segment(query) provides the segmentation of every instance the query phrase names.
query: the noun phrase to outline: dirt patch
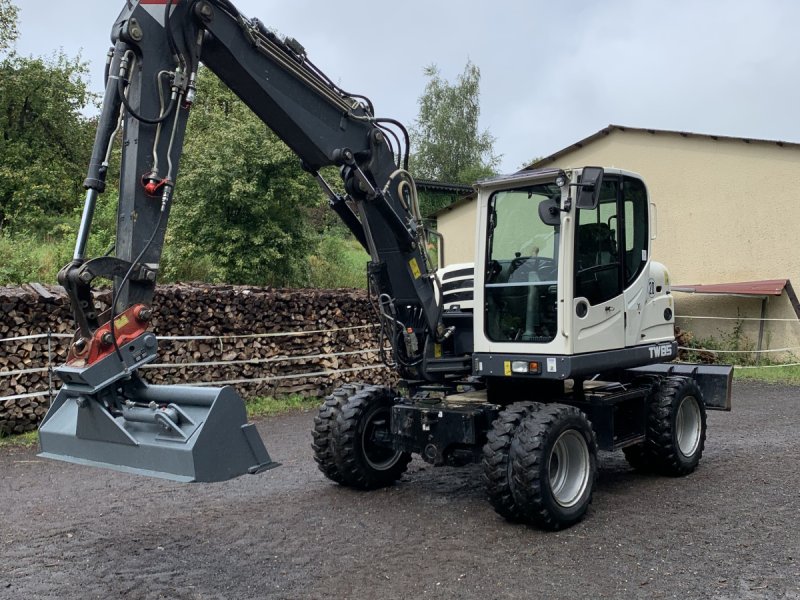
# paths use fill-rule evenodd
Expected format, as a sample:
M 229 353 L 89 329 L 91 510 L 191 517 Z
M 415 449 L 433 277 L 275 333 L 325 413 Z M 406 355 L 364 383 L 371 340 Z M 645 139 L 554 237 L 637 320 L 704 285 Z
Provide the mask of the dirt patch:
M 360 493 L 331 484 L 317 470 L 310 451 L 311 412 L 261 421 L 259 427 L 273 456 L 283 467 L 221 484 L 183 485 L 37 459 L 33 449 L 0 449 L 0 598 L 293 598 L 621 598 L 800 598 L 800 432 L 800 388 L 744 383 L 735 385 L 733 413 L 710 413 L 706 453 L 697 472 L 685 478 L 675 479 L 634 474 L 620 454 L 602 454 L 595 500 L 585 521 L 567 531 L 549 534 L 501 520 L 485 500 L 478 467 L 435 469 L 417 460 L 398 485 L 382 491 Z

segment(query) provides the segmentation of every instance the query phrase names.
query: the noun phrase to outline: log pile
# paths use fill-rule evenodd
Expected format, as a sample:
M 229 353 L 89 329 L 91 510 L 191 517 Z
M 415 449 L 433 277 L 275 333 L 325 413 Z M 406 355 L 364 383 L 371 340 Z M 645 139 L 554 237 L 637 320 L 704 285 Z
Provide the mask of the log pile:
M 197 340 L 160 340 L 156 364 L 170 367 L 145 367 L 141 372 L 146 380 L 155 383 L 187 383 L 236 381 L 233 385 L 244 397 L 293 395 L 320 396 L 346 381 L 363 380 L 378 383 L 391 383 L 393 372 L 381 366 L 377 351 L 361 352 L 378 348 L 376 319 L 364 292 L 353 290 L 291 290 L 230 286 L 174 285 L 158 287 L 153 304 L 154 316 L 151 329 L 159 336 L 208 336 Z M 71 334 L 74 327 L 67 298 L 61 287 L 32 284 L 20 287 L 0 287 L 0 399 L 49 390 L 48 366 L 63 363 L 70 339 L 56 334 Z M 33 430 L 47 410 L 48 396 L 0 401 L 0 434 Z M 100 291 L 97 296 L 100 307 L 110 302 L 110 293 Z M 1 340 L 51 333 L 46 337 L 8 341 Z M 260 379 L 256 382 L 238 382 L 244 379 Z M 53 375 L 53 387 L 58 387 L 58 379 Z

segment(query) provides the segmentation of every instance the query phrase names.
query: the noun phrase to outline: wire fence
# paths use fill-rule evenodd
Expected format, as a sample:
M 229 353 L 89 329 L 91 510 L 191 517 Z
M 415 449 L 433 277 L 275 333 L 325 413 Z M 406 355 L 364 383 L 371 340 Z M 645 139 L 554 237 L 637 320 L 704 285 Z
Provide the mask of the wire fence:
M 757 323 L 761 329 L 759 333 L 759 347 L 747 349 L 735 348 L 712 348 L 700 346 L 688 346 L 678 345 L 679 349 L 687 352 L 700 354 L 701 353 L 710 354 L 723 359 L 727 356 L 734 360 L 740 357 L 754 357 L 757 364 L 736 364 L 737 369 L 779 368 L 800 366 L 800 362 L 797 362 L 797 355 L 800 351 L 800 346 L 789 346 L 773 348 L 760 348 L 764 325 L 768 323 L 800 324 L 798 318 L 743 317 L 739 316 L 733 317 L 698 315 L 676 315 L 675 320 L 683 319 L 689 321 L 695 320 L 700 321 L 715 321 L 745 323 Z M 762 364 L 762 359 L 778 355 L 789 356 L 791 362 L 779 362 L 772 364 Z M 800 340 L 800 329 L 796 335 Z
M 152 370 L 247 365 L 256 365 L 321 360 L 378 353 L 381 348 L 372 347 L 358 350 L 309 354 L 224 360 L 148 364 L 140 368 Z M 61 333 L 48 332 L 40 334 L 0 338 L 0 344 L 20 342 L 27 342 L 48 339 L 48 349 L 42 357 L 46 364 L 38 367 L 0 371 L 0 379 L 40 373 L 48 375 L 48 388 L 29 392 L 0 397 L 0 402 L 13 401 L 41 397 L 48 397 L 52 399 L 57 391 L 53 378 L 54 361 L 51 343 L 53 339 L 71 339 L 74 335 Z M 322 334 L 338 334 L 343 332 L 372 329 L 378 325 L 366 325 L 338 328 L 263 333 L 184 336 L 167 335 L 159 336 L 159 340 L 184 342 L 201 341 L 216 341 L 220 343 L 242 340 L 253 340 L 267 338 L 288 338 Z M 192 386 L 213 385 L 259 384 L 296 379 L 326 377 L 333 375 L 387 368 L 382 364 L 371 364 L 362 366 L 333 369 L 327 368 L 311 372 L 308 371 L 261 377 L 230 379 L 195 382 L 184 384 Z
M 0 402 L 41 397 L 53 397 L 57 391 L 53 383 L 53 356 L 51 344 L 53 340 L 71 339 L 73 334 L 48 332 L 39 334 L 0 338 L 0 344 L 48 339 L 48 347 L 45 366 L 0 371 L 0 379 L 40 373 L 48 375 L 48 388 L 9 396 L 0 397 Z M 370 354 L 379 352 L 380 348 L 369 348 L 354 351 L 322 353 L 277 357 L 149 364 L 141 368 L 146 370 L 246 365 L 257 365 L 327 359 Z M 340 328 L 261 333 L 183 336 L 171 335 L 158 336 L 160 340 L 188 342 L 195 341 L 213 341 L 222 344 L 236 340 L 249 340 L 298 337 L 320 334 L 337 333 L 375 328 L 376 324 Z M 387 368 L 382 364 L 336 369 L 324 369 L 312 372 L 302 372 L 262 377 L 193 382 L 186 385 L 219 385 L 258 384 L 313 377 L 326 377 L 332 375 Z M 724 349 L 684 346 L 678 346 L 681 351 L 719 355 L 770 355 L 800 352 L 800 346 L 763 349 Z M 729 317 L 690 315 L 676 315 L 676 319 L 730 321 L 787 322 L 800 323 L 797 319 L 783 318 Z M 771 368 L 800 366 L 800 362 L 763 365 L 737 365 L 737 368 Z

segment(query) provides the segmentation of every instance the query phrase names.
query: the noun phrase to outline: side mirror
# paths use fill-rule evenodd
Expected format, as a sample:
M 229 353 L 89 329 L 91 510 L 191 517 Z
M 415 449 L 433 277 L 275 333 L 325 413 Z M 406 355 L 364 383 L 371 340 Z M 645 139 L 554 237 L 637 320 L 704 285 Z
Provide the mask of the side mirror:
M 538 206 L 538 213 L 541 220 L 544 224 L 551 226 L 556 226 L 560 224 L 560 196 L 555 196 L 541 201 Z
M 600 191 L 605 170 L 601 167 L 592 167 L 588 166 L 583 168 L 580 179 L 578 183 L 578 192 L 576 204 L 578 209 L 585 209 L 592 210 L 598 207 Z

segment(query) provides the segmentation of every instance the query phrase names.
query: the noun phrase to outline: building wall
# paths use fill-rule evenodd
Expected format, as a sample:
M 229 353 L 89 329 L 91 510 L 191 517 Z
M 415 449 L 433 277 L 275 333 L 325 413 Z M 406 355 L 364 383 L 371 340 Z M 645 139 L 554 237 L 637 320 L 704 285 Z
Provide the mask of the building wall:
M 458 204 L 451 209 L 446 209 L 437 215 L 437 231 L 443 235 L 445 242 L 445 264 L 449 265 L 457 263 L 474 262 L 476 218 L 476 201 L 472 199 Z
M 624 132 L 613 129 L 610 134 L 561 157 L 546 166 L 577 167 L 594 164 L 631 170 L 643 176 L 651 199 L 657 206 L 658 236 L 653 245 L 653 258 L 668 266 L 674 284 L 718 283 L 787 278 L 800 285 L 800 246 L 792 243 L 800 227 L 800 148 L 767 143 L 720 139 L 664 133 Z
M 609 133 L 540 166 L 568 168 L 589 165 L 623 168 L 640 174 L 646 183 L 651 201 L 657 204 L 657 238 L 653 244 L 653 258 L 668 267 L 673 284 L 709 284 L 787 278 L 800 287 L 800 245 L 797 239 L 800 228 L 800 147 L 767 142 L 724 139 L 664 132 L 624 131 L 613 127 Z M 448 263 L 474 259 L 473 224 L 474 202 L 456 208 L 440 218 L 439 230 L 447 237 L 449 246 Z M 676 311 L 687 315 L 714 314 L 718 310 L 733 318 L 739 314 L 760 317 L 760 300 L 730 300 L 676 294 Z M 798 346 L 798 323 L 770 323 L 765 336 L 773 346 Z M 722 322 L 693 320 L 690 327 L 698 338 L 716 337 L 729 330 Z M 785 294 L 768 301 L 768 318 L 794 318 L 794 312 Z M 758 335 L 747 322 L 746 336 Z M 468 222 L 473 225 L 470 229 L 460 225 Z

